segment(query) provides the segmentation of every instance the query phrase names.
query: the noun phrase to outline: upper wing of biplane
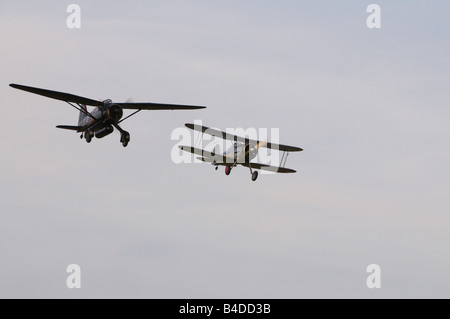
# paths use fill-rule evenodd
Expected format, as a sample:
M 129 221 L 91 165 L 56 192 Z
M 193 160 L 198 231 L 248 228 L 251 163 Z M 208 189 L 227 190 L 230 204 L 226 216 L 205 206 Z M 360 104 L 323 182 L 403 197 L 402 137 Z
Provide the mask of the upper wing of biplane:
M 296 147 L 268 142 L 255 140 L 238 136 L 228 133 L 214 129 L 204 126 L 192 124 L 188 123 L 184 125 L 190 129 L 204 133 L 222 138 L 222 139 L 238 141 L 248 144 L 249 143 L 254 144 L 258 147 L 265 147 L 271 149 L 277 149 L 281 151 L 290 152 L 294 152 L 303 151 L 303 149 Z

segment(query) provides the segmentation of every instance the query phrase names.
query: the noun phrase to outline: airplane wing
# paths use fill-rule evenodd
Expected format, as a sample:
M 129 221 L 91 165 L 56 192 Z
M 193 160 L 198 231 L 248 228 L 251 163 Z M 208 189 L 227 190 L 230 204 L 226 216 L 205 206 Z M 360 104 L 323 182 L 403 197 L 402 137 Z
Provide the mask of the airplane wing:
M 40 95 L 50 98 L 63 101 L 94 106 L 99 106 L 103 105 L 103 102 L 67 93 L 32 87 L 16 84 L 10 84 L 10 87 L 21 90 Z M 181 105 L 173 104 L 148 103 L 113 103 L 119 105 L 124 109 L 149 110 L 179 110 L 202 109 L 206 107 L 202 106 Z
M 252 169 L 258 169 L 265 170 L 278 173 L 296 173 L 296 171 L 292 169 L 281 167 L 272 166 L 264 164 L 256 163 L 239 163 L 242 165 L 246 167 L 250 167 L 250 164 Z
M 103 104 L 103 102 L 94 100 L 87 98 L 67 93 L 54 91 L 38 88 L 21 85 L 15 84 L 10 84 L 10 87 L 21 90 L 40 95 L 50 98 L 63 101 L 94 106 L 98 106 Z
M 222 139 L 239 141 L 248 144 L 248 143 L 256 145 L 258 147 L 265 147 L 271 149 L 277 149 L 281 151 L 294 152 L 303 151 L 303 149 L 296 147 L 290 146 L 261 141 L 245 138 L 214 129 L 205 126 L 190 124 L 188 123 L 184 125 L 190 129 L 204 133 L 222 138 Z
M 296 171 L 292 169 L 281 167 L 272 166 L 264 164 L 256 163 L 238 163 L 236 164 L 241 165 L 246 167 L 250 167 L 250 164 L 252 169 L 257 169 L 269 171 L 279 173 L 296 173 Z M 225 161 L 226 157 L 223 161 L 218 161 L 212 158 L 208 157 L 198 157 L 196 158 L 204 162 L 210 163 L 214 163 L 214 165 L 221 165 L 226 166 L 231 164 Z
M 172 104 L 150 103 L 113 103 L 118 105 L 124 109 L 146 110 L 183 110 L 202 109 L 207 108 L 204 106 L 200 106 L 182 105 Z

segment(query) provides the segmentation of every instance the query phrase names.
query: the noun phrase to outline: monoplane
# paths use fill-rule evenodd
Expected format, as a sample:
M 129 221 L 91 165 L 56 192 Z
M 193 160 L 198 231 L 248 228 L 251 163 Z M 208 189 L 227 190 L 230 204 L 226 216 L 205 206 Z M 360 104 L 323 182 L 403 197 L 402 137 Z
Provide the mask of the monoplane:
M 63 101 L 67 103 L 79 111 L 78 126 L 64 125 L 58 125 L 57 128 L 76 131 L 81 134 L 80 138 L 84 137 L 87 143 L 90 143 L 93 137 L 100 139 L 112 133 L 115 127 L 120 132 L 121 136 L 120 141 L 125 148 L 130 140 L 130 134 L 119 126 L 119 124 L 142 110 L 188 110 L 201 109 L 205 108 L 204 106 L 152 103 L 132 103 L 128 102 L 120 103 L 115 103 L 108 99 L 101 101 L 91 99 L 71 94 L 38 88 L 15 84 L 9 84 L 13 88 L 44 96 L 50 98 Z M 134 110 L 134 112 L 123 118 L 124 113 L 123 110 Z M 86 106 L 94 106 L 93 110 L 89 112 Z

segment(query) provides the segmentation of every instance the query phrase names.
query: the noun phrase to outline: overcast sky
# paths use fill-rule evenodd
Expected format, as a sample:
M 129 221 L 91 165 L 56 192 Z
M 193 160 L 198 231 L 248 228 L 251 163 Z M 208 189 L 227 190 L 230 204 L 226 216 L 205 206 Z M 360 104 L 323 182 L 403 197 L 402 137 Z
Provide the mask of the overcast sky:
M 69 29 L 66 24 L 68 1 L 0 1 L 0 105 L 0 297 L 53 298 L 379 298 L 450 297 L 450 125 L 450 59 L 449 1 L 377 1 L 381 8 L 381 29 L 369 29 L 366 24 L 368 1 L 145 1 L 75 1 L 81 8 L 81 29 Z M 253 183 L 247 168 L 238 167 L 228 176 L 206 164 L 174 164 L 171 158 L 173 130 L 196 120 L 217 128 L 279 128 L 281 143 L 304 148 L 304 152 L 290 155 L 286 166 L 298 170 L 297 174 L 262 175 Z M 121 147 L 118 132 L 88 144 L 73 132 L 55 129 L 58 124 L 76 125 L 78 113 L 67 104 L 10 88 L 11 82 L 77 94 L 87 98 L 206 105 L 206 111 L 142 112 L 122 124 L 132 135 L 128 148 Z M 75 263 L 81 266 L 82 289 L 68 290 L 66 266 Z M 380 264 L 382 289 L 367 289 L 368 264 Z

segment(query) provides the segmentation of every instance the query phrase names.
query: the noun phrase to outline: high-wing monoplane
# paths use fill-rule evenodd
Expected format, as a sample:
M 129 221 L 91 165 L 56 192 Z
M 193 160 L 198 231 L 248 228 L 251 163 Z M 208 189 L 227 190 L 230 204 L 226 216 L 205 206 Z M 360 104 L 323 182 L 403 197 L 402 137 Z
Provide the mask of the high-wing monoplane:
M 119 126 L 119 124 L 142 110 L 185 110 L 202 109 L 206 107 L 202 106 L 181 105 L 173 104 L 149 103 L 114 103 L 109 99 L 103 101 L 99 101 L 71 94 L 38 88 L 15 84 L 9 84 L 13 88 L 44 96 L 50 98 L 63 101 L 67 103 L 79 111 L 79 118 L 77 126 L 65 125 L 58 125 L 57 128 L 71 130 L 81 133 L 80 139 L 84 137 L 87 143 L 90 143 L 93 137 L 100 139 L 112 133 L 115 127 L 121 134 L 120 141 L 125 148 L 130 140 L 130 134 Z M 134 110 L 134 112 L 123 118 L 123 110 L 129 110 Z M 90 113 L 86 106 L 93 106 L 94 108 Z
M 295 152 L 304 151 L 301 148 L 245 138 L 200 125 L 190 124 L 184 124 L 190 129 L 226 140 L 234 141 L 233 146 L 222 154 L 218 154 L 214 151 L 209 151 L 190 146 L 179 146 L 180 149 L 200 156 L 198 159 L 204 162 L 212 164 L 217 171 L 218 166 L 225 166 L 225 174 L 229 175 L 232 169 L 238 165 L 244 166 L 250 168 L 251 178 L 254 182 L 258 177 L 258 173 L 257 169 L 281 173 L 295 173 L 296 171 L 285 167 L 289 152 Z M 273 166 L 250 161 L 257 156 L 259 147 L 264 147 L 269 149 L 282 151 L 283 153 L 279 166 Z

